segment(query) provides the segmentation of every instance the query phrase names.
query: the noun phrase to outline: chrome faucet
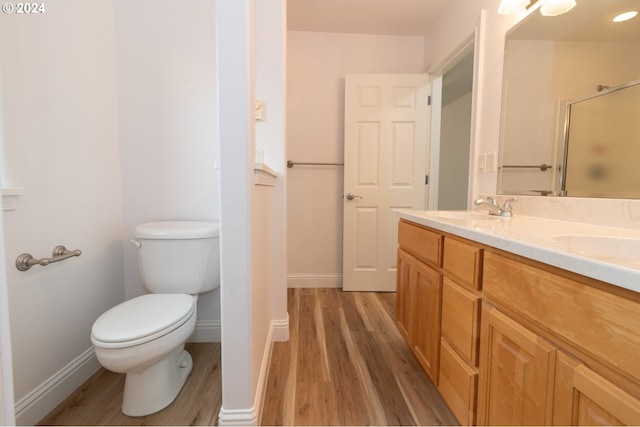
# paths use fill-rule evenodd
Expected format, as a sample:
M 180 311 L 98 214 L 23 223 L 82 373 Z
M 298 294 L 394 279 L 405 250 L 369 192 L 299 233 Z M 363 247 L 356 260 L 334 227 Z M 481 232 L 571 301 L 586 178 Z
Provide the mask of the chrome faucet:
M 512 208 L 511 203 L 518 200 L 515 198 L 510 198 L 506 200 L 502 207 L 493 197 L 487 197 L 485 198 L 479 198 L 474 201 L 474 205 L 478 206 L 483 205 L 487 205 L 489 208 L 489 215 L 508 217 L 512 217 Z

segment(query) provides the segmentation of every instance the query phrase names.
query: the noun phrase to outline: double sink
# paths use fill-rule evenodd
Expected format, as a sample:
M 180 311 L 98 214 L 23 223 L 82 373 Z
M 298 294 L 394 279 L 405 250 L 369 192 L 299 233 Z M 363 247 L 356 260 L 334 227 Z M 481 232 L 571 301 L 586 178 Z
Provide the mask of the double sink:
M 506 218 L 489 215 L 483 211 L 434 211 L 434 217 L 442 220 L 456 223 L 479 230 L 483 229 L 492 230 L 499 234 L 507 234 L 511 234 L 515 237 L 519 234 L 529 238 L 533 236 L 551 243 L 555 242 L 560 250 L 591 258 L 616 260 L 620 259 L 636 263 L 640 269 L 640 235 L 633 237 L 621 236 L 621 229 L 603 230 L 609 227 L 597 227 L 596 234 L 570 233 L 556 231 L 552 234 L 544 230 L 549 224 L 539 224 L 545 228 L 537 227 L 530 217 L 525 217 L 527 222 L 521 221 L 516 217 Z M 635 230 L 625 230 L 624 233 L 635 233 Z M 586 223 L 579 226 L 588 226 Z M 608 232 L 612 234 L 599 234 Z M 542 219 L 546 222 L 551 221 Z
M 399 212 L 399 217 L 492 246 L 582 274 L 613 283 L 620 281 L 624 282 L 623 286 L 640 292 L 640 231 L 636 230 L 610 227 L 514 214 L 511 218 L 489 215 L 486 210 L 464 211 L 425 211 L 408 210 Z

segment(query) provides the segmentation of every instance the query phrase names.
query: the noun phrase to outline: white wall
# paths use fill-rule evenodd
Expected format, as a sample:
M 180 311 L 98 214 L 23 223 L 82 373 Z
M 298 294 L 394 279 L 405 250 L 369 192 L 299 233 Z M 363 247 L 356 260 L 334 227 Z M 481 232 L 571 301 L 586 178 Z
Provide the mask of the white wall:
M 222 387 L 223 391 L 222 406 L 219 416 L 219 425 L 232 424 L 237 420 L 244 425 L 257 423 L 257 415 L 254 405 L 257 377 L 254 354 L 262 350 L 254 347 L 257 339 L 254 335 L 252 312 L 253 247 L 254 243 L 252 218 L 253 198 L 253 165 L 255 145 L 255 130 L 253 116 L 254 86 L 254 0 L 218 0 L 216 4 L 216 38 L 218 95 L 219 115 L 219 126 L 220 190 L 219 194 L 221 229 L 221 300 L 223 329 L 222 334 Z
M 121 146 L 122 187 L 124 222 L 125 292 L 127 299 L 145 293 L 139 274 L 135 249 L 128 242 L 139 223 L 162 220 L 218 220 L 217 129 L 215 39 L 215 9 L 213 1 L 185 0 L 178 2 L 171 0 L 115 0 L 115 32 L 117 76 L 119 135 Z M 199 298 L 197 333 L 193 340 L 219 340 L 220 316 L 219 290 L 213 290 Z
M 25 187 L 24 194 L 18 197 L 16 210 L 4 212 L 4 226 L 17 419 L 22 424 L 34 424 L 98 368 L 89 338 L 92 322 L 109 307 L 142 292 L 134 253 L 127 242 L 139 222 L 163 219 L 218 219 L 217 186 L 216 75 L 214 29 L 214 1 L 182 1 L 179 6 L 173 1 L 133 2 L 103 0 L 84 3 L 68 0 L 46 5 L 46 13 L 25 21 L 24 16 L 2 14 L 0 29 L 0 73 L 2 181 L 5 186 Z M 81 257 L 20 273 L 13 265 L 18 254 L 29 251 L 36 257 L 48 256 L 57 243 L 83 250 Z M 219 293 L 215 291 L 200 298 L 196 340 L 210 340 L 220 333 Z
M 24 194 L 18 198 L 16 210 L 4 212 L 4 229 L 15 390 L 18 423 L 33 424 L 81 382 L 98 364 L 91 357 L 90 329 L 94 320 L 109 307 L 123 300 L 122 224 L 120 162 L 117 125 L 116 77 L 112 3 L 108 1 L 83 2 L 62 0 L 46 4 L 46 13 L 40 16 L 2 15 L 0 27 L 0 67 L 4 165 L 2 180 L 5 185 L 25 187 Z M 20 273 L 14 266 L 15 258 L 25 251 L 39 258 L 50 256 L 53 247 L 59 244 L 82 251 L 82 256 Z M 52 377 L 64 368 L 78 368 L 66 380 Z
M 219 0 L 216 5 L 216 28 L 220 116 L 220 189 L 222 256 L 222 321 L 225 326 L 222 331 L 223 400 L 219 418 L 220 425 L 254 425 L 258 423 L 266 382 L 273 340 L 288 339 L 288 320 L 286 310 L 286 231 L 285 201 L 286 193 L 284 154 L 285 150 L 286 0 Z M 254 155 L 256 146 L 264 153 L 265 163 L 275 171 L 277 177 L 274 186 L 254 186 Z M 253 116 L 253 98 L 266 101 L 266 121 L 255 123 Z
M 362 35 L 288 31 L 287 158 L 300 162 L 343 162 L 344 114 L 344 74 L 407 73 L 418 73 L 422 70 L 424 45 L 422 37 Z M 342 250 L 343 168 L 333 166 L 310 167 L 297 166 L 287 172 L 288 197 L 287 207 L 288 229 L 288 267 L 290 287 L 342 286 Z
M 476 119 L 477 129 L 473 129 L 476 143 L 475 154 L 498 152 L 499 140 L 504 38 L 506 31 L 525 15 L 499 15 L 497 11 L 500 0 L 478 0 L 476 1 L 452 2 L 445 12 L 429 30 L 425 40 L 425 67 L 430 70 L 439 66 L 471 36 L 479 25 L 481 10 L 486 10 L 484 28 L 481 36 L 482 44 L 475 52 L 478 57 L 480 69 L 478 85 L 477 115 Z M 474 166 L 475 181 L 475 194 L 496 194 L 497 173 L 477 173 Z
M 271 191 L 270 202 L 270 220 L 268 227 L 270 234 L 267 247 L 269 252 L 271 293 L 271 318 L 276 320 L 279 326 L 274 330 L 274 340 L 280 341 L 288 339 L 287 296 L 287 253 L 286 176 L 287 172 L 286 161 L 287 132 L 286 125 L 287 42 L 286 21 L 286 0 L 262 0 L 256 3 L 256 51 L 255 98 L 266 101 L 266 113 L 264 120 L 255 122 L 256 149 L 263 153 L 264 162 L 275 171 L 278 177 Z M 256 209 L 253 215 L 261 215 L 264 210 Z
M 441 135 L 439 173 L 439 182 L 441 187 L 438 193 L 438 210 L 446 210 L 467 209 L 468 185 L 470 126 L 472 94 L 469 92 L 442 107 L 441 118 Z
M 260 0 L 255 3 L 255 38 L 256 42 L 255 73 L 255 98 L 266 101 L 265 120 L 255 122 L 255 139 L 256 149 L 263 153 L 264 162 L 275 171 L 277 177 L 272 187 L 254 186 L 252 219 L 255 232 L 253 262 L 253 294 L 254 354 L 253 369 L 259 372 L 255 385 L 257 394 L 254 405 L 258 408 L 262 407 L 273 341 L 286 341 L 289 337 L 289 329 L 287 309 L 287 260 L 286 171 L 286 60 L 287 56 L 286 29 L 286 0 Z

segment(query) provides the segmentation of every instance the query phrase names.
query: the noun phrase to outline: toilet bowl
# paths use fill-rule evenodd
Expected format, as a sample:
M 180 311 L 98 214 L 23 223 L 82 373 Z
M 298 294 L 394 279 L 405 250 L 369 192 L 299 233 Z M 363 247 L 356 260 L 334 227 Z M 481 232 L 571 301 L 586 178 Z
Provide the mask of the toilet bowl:
M 195 329 L 197 297 L 184 294 L 148 294 L 127 301 L 105 312 L 95 323 L 92 329 L 91 340 L 95 347 L 96 357 L 103 367 L 111 371 L 126 374 L 122 410 L 124 414 L 131 416 L 143 416 L 159 411 L 171 403 L 180 391 L 192 367 L 191 356 L 184 349 L 184 344 Z
M 131 416 L 143 416 L 159 411 L 167 406 L 176 398 L 193 367 L 192 358 L 183 346 L 194 331 L 197 318 L 197 302 L 199 294 L 219 287 L 219 265 L 218 224 L 210 222 L 159 222 L 144 224 L 137 227 L 135 244 L 138 249 L 141 272 L 147 289 L 153 292 L 126 301 L 108 310 L 97 319 L 92 328 L 91 337 L 97 359 L 103 367 L 111 371 L 126 374 L 122 408 L 123 414 Z

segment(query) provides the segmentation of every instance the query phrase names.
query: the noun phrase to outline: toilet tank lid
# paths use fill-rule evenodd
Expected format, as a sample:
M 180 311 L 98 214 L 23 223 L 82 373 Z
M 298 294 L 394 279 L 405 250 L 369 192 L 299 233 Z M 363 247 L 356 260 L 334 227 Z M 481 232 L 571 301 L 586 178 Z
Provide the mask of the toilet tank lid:
M 215 237 L 219 236 L 219 223 L 210 221 L 161 221 L 142 224 L 137 226 L 134 234 L 136 238 L 151 239 L 194 239 Z

